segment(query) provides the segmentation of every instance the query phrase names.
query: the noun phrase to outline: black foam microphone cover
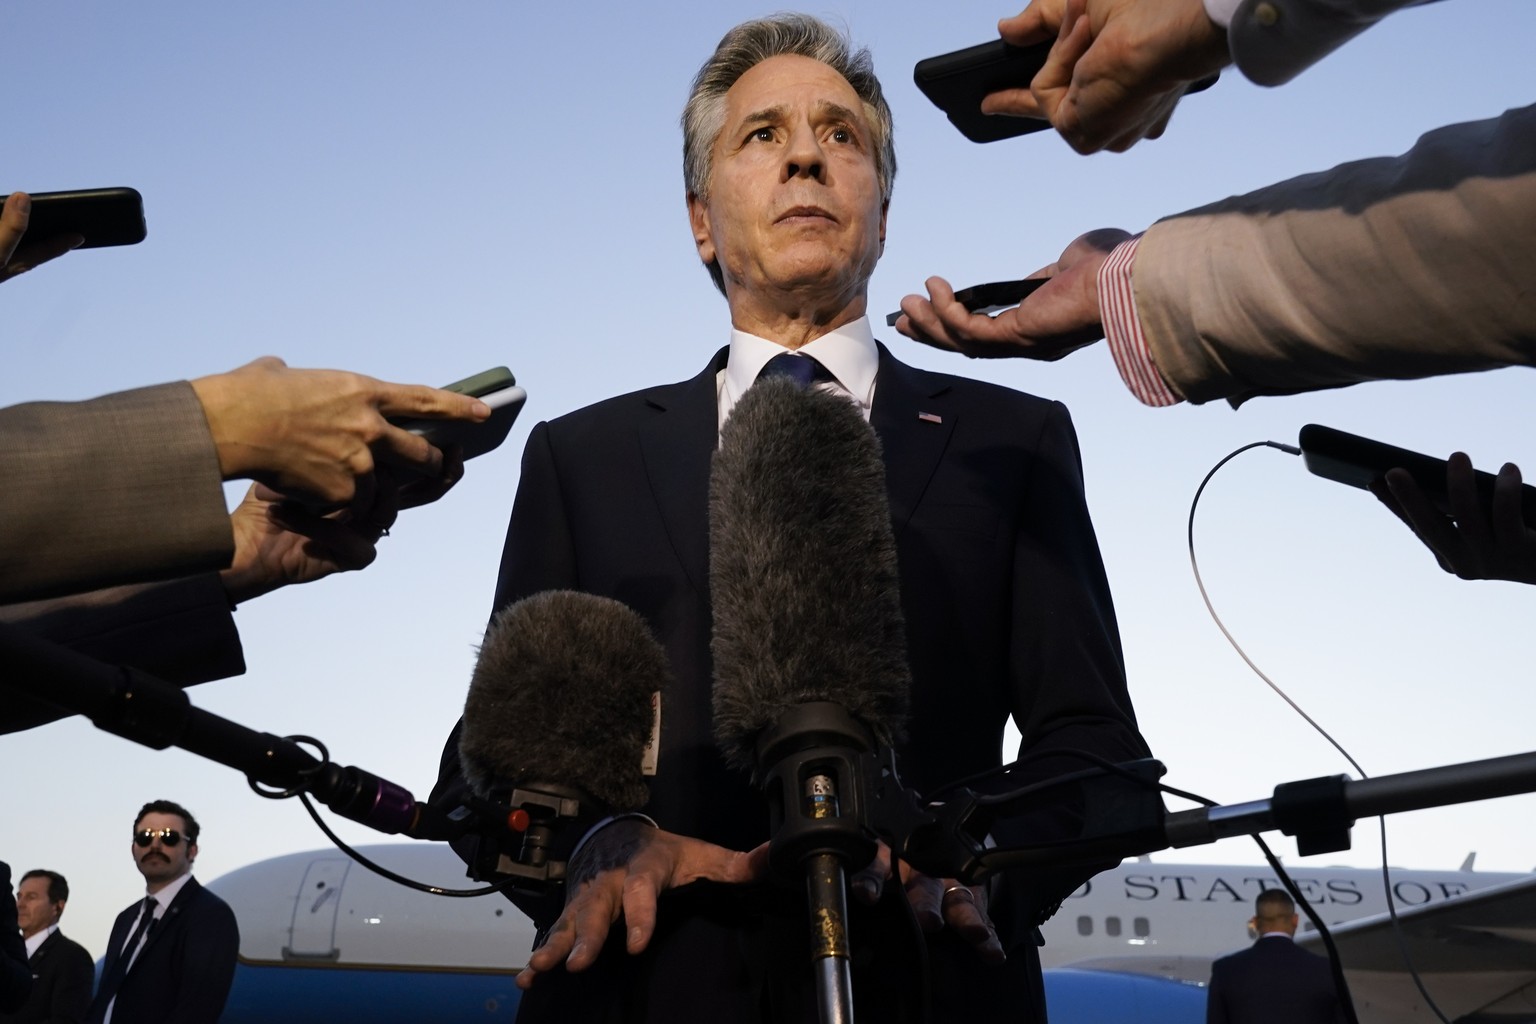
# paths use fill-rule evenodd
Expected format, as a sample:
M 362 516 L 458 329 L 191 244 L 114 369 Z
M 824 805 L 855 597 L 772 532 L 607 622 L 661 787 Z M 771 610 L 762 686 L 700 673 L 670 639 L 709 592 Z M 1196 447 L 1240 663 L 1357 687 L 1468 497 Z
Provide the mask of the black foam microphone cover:
M 760 379 L 739 400 L 726 423 L 712 464 L 709 499 L 711 600 L 713 605 L 714 719 L 717 743 L 730 765 L 752 768 L 757 737 L 795 706 L 813 702 L 838 703 L 871 731 L 876 742 L 889 745 L 901 738 L 911 689 L 895 548 L 878 437 L 854 404 L 837 393 L 803 389 L 783 378 Z
M 640 763 L 655 721 L 651 695 L 666 690 L 671 674 L 668 658 L 641 616 L 622 602 L 574 591 L 546 591 L 514 603 L 496 615 L 486 633 L 467 693 L 460 739 L 460 756 L 465 777 L 475 793 L 483 798 L 510 787 L 552 784 L 576 787 L 614 812 L 638 810 L 649 798 Z

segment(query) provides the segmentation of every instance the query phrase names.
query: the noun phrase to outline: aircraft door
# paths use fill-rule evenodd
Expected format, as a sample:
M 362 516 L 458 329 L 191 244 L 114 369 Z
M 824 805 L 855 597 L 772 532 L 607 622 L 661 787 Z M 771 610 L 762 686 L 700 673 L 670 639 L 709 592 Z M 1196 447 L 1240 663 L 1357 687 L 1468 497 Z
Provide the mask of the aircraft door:
M 340 957 L 335 939 L 337 917 L 341 899 L 341 890 L 351 862 L 345 857 L 329 857 L 311 861 L 301 882 L 291 927 L 291 943 L 283 949 L 284 959 L 336 961 Z

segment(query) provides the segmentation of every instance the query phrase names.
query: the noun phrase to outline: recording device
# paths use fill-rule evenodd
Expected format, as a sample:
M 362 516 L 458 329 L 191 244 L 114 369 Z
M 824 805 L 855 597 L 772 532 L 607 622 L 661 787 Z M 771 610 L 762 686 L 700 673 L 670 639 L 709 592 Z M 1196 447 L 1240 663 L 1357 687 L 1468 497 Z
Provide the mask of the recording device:
M 31 211 L 24 241 L 36 241 L 64 234 L 77 234 L 85 238 L 78 249 L 136 244 L 146 238 L 146 227 L 141 194 L 132 188 L 116 187 L 87 190 L 47 192 L 31 194 Z
M 999 39 L 922 60 L 914 67 L 914 80 L 919 88 L 948 118 L 966 138 L 979 143 L 991 142 L 1048 129 L 1051 124 L 1045 119 L 981 113 L 980 104 L 988 94 L 1007 89 L 1028 89 L 1032 80 L 1045 64 L 1053 44 L 1049 41 L 1028 47 L 1016 47 Z M 1186 93 L 1200 92 L 1214 84 L 1220 75 L 1213 75 L 1192 84 Z
M 463 459 L 468 460 L 493 450 L 504 442 L 527 397 L 526 391 L 518 386 L 510 370 L 502 365 L 445 386 L 444 390 L 479 398 L 492 408 L 491 417 L 479 423 L 459 420 L 399 419 L 391 421 L 396 425 L 424 437 L 436 447 L 446 449 L 454 444 L 459 446 Z
M 878 439 L 857 408 L 840 395 L 802 389 L 787 378 L 763 378 L 743 395 L 725 424 L 711 470 L 709 497 L 714 722 L 716 738 L 728 765 L 750 769 L 768 804 L 771 830 L 769 862 L 779 874 L 805 876 L 812 923 L 813 957 L 824 1020 L 848 1020 L 852 1010 L 844 871 L 863 867 L 875 855 L 876 841 L 864 803 L 863 756 L 899 739 L 908 707 L 910 686 L 895 550 Z
M 1405 469 L 1435 506 L 1445 513 L 1451 512 L 1447 488 L 1446 461 L 1317 424 L 1307 424 L 1301 428 L 1298 442 L 1307 468 L 1316 475 L 1355 487 L 1368 488 L 1391 468 Z M 1536 529 L 1536 487 L 1524 484 L 1520 494 L 1522 513 L 1526 525 Z M 1496 478 L 1493 474 L 1476 470 L 1474 478 L 1479 497 L 1486 508 L 1491 506 Z
M 563 881 L 571 851 L 590 828 L 609 815 L 640 810 L 650 796 L 641 768 L 649 747 L 659 741 L 659 702 L 672 676 L 667 656 L 640 615 L 619 601 L 573 591 L 548 591 L 525 598 L 498 613 L 488 629 L 468 688 L 458 748 L 464 775 L 474 795 L 509 810 L 510 837 L 501 844 L 482 841 L 470 874 L 480 879 L 515 876 L 530 886 Z
M 1009 281 L 992 282 L 971 286 L 954 293 L 954 297 L 968 312 L 989 314 L 1017 305 L 1052 278 L 1044 277 Z M 903 313 L 899 310 L 886 316 L 887 326 L 894 327 Z

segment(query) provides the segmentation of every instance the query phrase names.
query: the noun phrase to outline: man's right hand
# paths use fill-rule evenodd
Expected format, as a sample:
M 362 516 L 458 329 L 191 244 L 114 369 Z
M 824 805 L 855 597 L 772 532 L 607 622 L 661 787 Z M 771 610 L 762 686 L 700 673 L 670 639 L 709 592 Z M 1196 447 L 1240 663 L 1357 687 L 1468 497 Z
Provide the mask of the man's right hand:
M 79 234 L 67 234 L 28 241 L 26 245 L 20 244 L 28 226 L 31 203 L 30 197 L 23 192 L 11 193 L 0 209 L 0 283 L 76 248 L 85 240 Z
M 766 845 L 750 853 L 729 850 L 703 841 L 663 831 L 643 821 L 628 819 L 611 823 L 590 838 L 572 861 L 564 910 L 515 982 L 526 990 L 542 975 L 563 966 L 570 971 L 581 971 L 594 964 L 614 924 L 622 914 L 626 924 L 626 948 L 631 955 L 644 951 L 654 932 L 658 899 L 664 891 L 702 880 L 741 884 L 766 877 Z
M 281 359 L 266 357 L 229 372 L 191 381 L 205 412 L 224 479 L 251 478 L 284 496 L 326 506 L 338 506 L 353 500 L 359 481 L 373 473 L 376 460 L 433 478 L 442 474 L 443 454 L 423 438 L 388 422 L 388 417 L 432 418 L 484 421 L 491 409 L 478 399 L 426 386 L 393 384 L 345 371 L 290 369 Z
M 1077 152 L 1124 151 L 1142 139 L 1160 137 L 1176 105 L 1190 85 L 1213 74 L 1230 63 L 1225 31 L 1208 18 L 1201 0 L 1033 0 L 1019 15 L 999 21 L 1000 37 L 1016 46 L 1030 46 L 1054 40 L 1049 58 L 1027 89 L 1004 90 L 987 96 L 981 108 L 985 113 L 1046 118 Z

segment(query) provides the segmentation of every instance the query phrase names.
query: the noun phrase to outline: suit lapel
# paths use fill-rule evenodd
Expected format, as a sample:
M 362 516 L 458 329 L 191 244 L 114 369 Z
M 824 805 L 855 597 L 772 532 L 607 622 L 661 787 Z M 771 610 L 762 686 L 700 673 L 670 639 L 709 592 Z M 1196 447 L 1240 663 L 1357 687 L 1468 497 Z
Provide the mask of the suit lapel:
M 61 933 L 56 930 L 45 939 L 39 946 L 29 959 L 28 963 L 29 967 L 38 967 Z
M 880 438 L 891 507 L 893 532 L 899 537 L 925 492 L 948 444 L 959 415 L 947 400 L 951 387 L 944 378 L 899 363 L 882 344 L 878 345 L 880 361 L 870 422 Z
M 646 407 L 639 432 L 645 474 L 663 520 L 670 543 L 689 580 L 700 595 L 708 596 L 708 492 L 711 461 L 718 442 L 718 413 L 717 372 L 724 366 L 729 349 L 721 349 L 698 376 L 682 383 L 645 392 L 639 397 Z M 923 496 L 948 444 L 959 415 L 946 400 L 952 388 L 944 378 L 909 367 L 895 359 L 883 345 L 879 345 L 880 359 L 871 423 L 881 440 L 894 532 L 899 536 Z
M 679 384 L 649 391 L 640 396 L 644 404 L 639 432 L 645 475 L 662 517 L 670 543 L 689 580 L 699 594 L 708 599 L 708 491 L 711 461 L 718 440 L 718 417 L 717 372 L 724 366 L 728 349 L 721 349 L 704 371 L 692 379 Z
M 130 974 L 143 962 L 146 955 L 166 932 L 173 930 L 184 910 L 195 897 L 200 886 L 195 878 L 189 878 L 167 908 L 161 918 L 152 924 L 137 957 L 128 969 Z

